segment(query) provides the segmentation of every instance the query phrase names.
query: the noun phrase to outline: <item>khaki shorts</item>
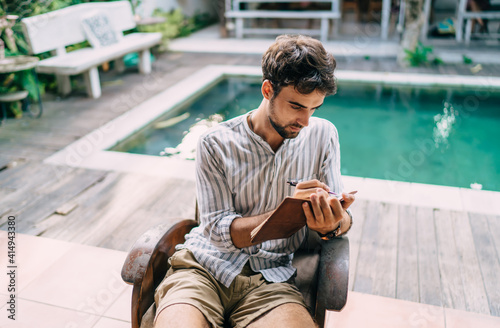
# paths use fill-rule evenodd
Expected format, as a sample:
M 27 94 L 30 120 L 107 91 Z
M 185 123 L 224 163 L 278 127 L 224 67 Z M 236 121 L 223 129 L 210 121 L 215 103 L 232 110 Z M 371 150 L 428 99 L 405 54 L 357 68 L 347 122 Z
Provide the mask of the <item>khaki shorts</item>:
M 171 305 L 180 303 L 193 305 L 201 311 L 212 327 L 222 327 L 227 320 L 233 327 L 245 327 L 261 315 L 285 303 L 298 303 L 307 308 L 301 294 L 293 284 L 287 282 L 281 283 L 271 283 L 266 281 L 261 274 L 253 272 L 247 264 L 241 274 L 236 277 L 229 288 L 220 283 L 206 270 L 199 264 L 189 250 L 184 249 L 177 252 L 169 259 L 171 266 L 163 280 L 156 290 L 155 295 L 156 310 L 155 321 L 161 311 Z

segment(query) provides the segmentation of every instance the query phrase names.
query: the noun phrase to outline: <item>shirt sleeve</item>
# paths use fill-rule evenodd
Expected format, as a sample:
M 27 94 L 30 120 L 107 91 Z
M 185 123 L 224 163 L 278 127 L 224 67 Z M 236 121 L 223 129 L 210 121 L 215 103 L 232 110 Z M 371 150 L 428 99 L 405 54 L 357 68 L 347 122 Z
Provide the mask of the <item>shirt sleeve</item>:
M 233 220 L 242 216 L 235 212 L 233 197 L 227 181 L 224 164 L 220 156 L 222 150 L 218 144 L 205 136 L 199 139 L 197 148 L 196 169 L 197 196 L 200 213 L 200 225 L 203 229 L 203 233 L 212 245 L 223 252 L 233 251 L 240 251 L 234 245 L 230 233 L 230 227 Z
M 325 183 L 330 187 L 333 192 L 338 193 L 343 192 L 343 185 L 340 168 L 340 149 L 338 133 L 336 127 L 332 124 L 328 124 L 328 128 L 326 129 L 328 136 L 324 139 L 328 140 L 327 146 L 325 150 L 325 154 L 324 159 L 321 165 L 320 180 Z

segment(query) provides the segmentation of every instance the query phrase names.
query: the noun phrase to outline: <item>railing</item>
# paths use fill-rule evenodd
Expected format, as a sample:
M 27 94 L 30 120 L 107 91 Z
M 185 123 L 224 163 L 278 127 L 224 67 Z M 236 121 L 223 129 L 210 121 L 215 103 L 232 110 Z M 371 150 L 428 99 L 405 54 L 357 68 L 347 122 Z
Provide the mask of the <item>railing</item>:
M 310 2 L 317 3 L 323 3 L 330 4 L 330 10 L 310 10 L 306 8 L 303 10 L 273 10 L 242 8 L 242 4 L 250 5 L 268 3 L 299 3 L 304 1 L 296 0 L 279 0 L 275 1 L 265 0 L 226 0 L 226 8 L 225 15 L 227 19 L 235 19 L 236 38 L 242 38 L 246 34 L 271 34 L 296 33 L 314 35 L 319 35 L 322 42 L 327 41 L 329 32 L 329 20 L 338 20 L 334 25 L 335 30 L 334 34 L 338 33 L 338 22 L 341 17 L 339 0 L 316 0 Z M 257 19 L 260 18 L 293 19 L 320 19 L 321 25 L 319 30 L 312 29 L 282 28 L 270 28 L 248 27 L 244 27 L 244 20 L 249 19 Z

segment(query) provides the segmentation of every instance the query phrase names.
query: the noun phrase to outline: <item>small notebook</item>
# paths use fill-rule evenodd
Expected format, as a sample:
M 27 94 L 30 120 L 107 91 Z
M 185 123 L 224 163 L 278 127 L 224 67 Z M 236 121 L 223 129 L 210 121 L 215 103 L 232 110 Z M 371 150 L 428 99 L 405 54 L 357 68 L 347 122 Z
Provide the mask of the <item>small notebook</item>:
M 303 202 L 308 202 L 310 206 L 310 201 L 290 197 L 286 197 L 272 215 L 258 226 L 251 231 L 251 239 L 252 243 L 260 243 L 269 240 L 287 238 L 294 234 L 306 225 L 306 218 L 302 206 Z

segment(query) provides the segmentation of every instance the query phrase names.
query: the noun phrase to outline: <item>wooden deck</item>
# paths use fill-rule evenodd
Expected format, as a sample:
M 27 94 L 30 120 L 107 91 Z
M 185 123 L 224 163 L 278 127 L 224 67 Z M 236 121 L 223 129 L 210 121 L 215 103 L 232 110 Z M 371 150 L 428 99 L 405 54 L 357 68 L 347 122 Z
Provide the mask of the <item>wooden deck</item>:
M 8 120 L 0 129 L 0 229 L 6 230 L 6 222 L 9 215 L 16 216 L 17 232 L 127 251 L 141 233 L 151 226 L 194 216 L 195 187 L 193 182 L 180 180 L 148 177 L 137 174 L 92 170 L 42 164 L 43 159 L 204 66 L 210 64 L 260 65 L 260 56 L 170 53 L 163 56 L 153 64 L 153 75 L 148 77 L 129 72 L 119 75 L 108 73 L 103 75 L 103 97 L 97 100 L 85 98 L 83 88 L 65 99 L 46 97 L 44 115 L 39 119 Z M 350 290 L 497 316 L 500 316 L 500 281 L 496 276 L 500 270 L 500 216 L 407 206 L 360 199 L 353 206 L 355 225 L 350 233 L 351 249 Z M 390 60 L 371 60 L 338 58 L 338 68 L 378 71 L 403 71 Z M 466 66 L 446 65 L 442 66 L 407 70 L 445 74 L 471 74 Z M 482 74 L 500 75 L 499 67 L 483 65 Z
M 487 215 L 393 204 L 372 201 L 358 200 L 353 205 L 353 211 L 356 221 L 349 235 L 351 248 L 350 289 L 355 291 L 473 312 L 500 316 L 500 282 L 495 273 L 500 272 L 500 216 Z

